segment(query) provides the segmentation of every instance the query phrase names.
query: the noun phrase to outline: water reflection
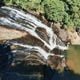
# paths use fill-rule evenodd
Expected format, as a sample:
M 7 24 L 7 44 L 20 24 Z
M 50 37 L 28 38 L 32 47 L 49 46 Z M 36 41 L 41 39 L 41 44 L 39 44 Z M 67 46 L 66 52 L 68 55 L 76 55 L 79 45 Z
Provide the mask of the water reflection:
M 6 44 L 0 44 L 0 71 L 5 69 L 6 67 L 10 67 L 7 65 L 10 65 L 13 59 L 13 54 L 11 52 L 10 46 Z
M 25 66 L 25 68 L 23 67 L 24 68 L 20 68 L 18 65 L 17 68 L 10 69 L 9 71 L 4 73 L 2 77 L 2 80 L 80 80 L 80 75 L 79 74 L 75 74 L 72 70 L 64 69 L 63 73 L 59 73 L 58 71 L 54 70 L 53 71 L 50 67 L 46 66 Z
M 24 63 L 26 62 L 23 61 L 19 64 L 12 66 L 11 65 L 12 59 L 13 61 L 13 56 L 10 49 L 10 46 L 5 44 L 6 45 L 2 44 L 0 46 L 0 80 L 80 80 L 80 74 L 73 73 L 75 72 L 67 68 L 64 68 L 64 71 L 61 73 L 60 73 L 56 70 L 55 69 L 51 69 L 49 66 L 45 65 L 29 65 Z

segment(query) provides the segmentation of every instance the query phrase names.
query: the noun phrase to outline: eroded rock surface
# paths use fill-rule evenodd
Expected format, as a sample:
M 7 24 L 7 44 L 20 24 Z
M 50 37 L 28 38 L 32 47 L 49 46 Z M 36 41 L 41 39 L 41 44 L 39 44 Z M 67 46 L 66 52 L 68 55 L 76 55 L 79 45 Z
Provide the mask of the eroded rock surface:
M 17 30 L 6 28 L 2 26 L 0 26 L 0 40 L 9 40 L 19 38 L 26 35 L 28 34 L 26 32 L 22 32 Z

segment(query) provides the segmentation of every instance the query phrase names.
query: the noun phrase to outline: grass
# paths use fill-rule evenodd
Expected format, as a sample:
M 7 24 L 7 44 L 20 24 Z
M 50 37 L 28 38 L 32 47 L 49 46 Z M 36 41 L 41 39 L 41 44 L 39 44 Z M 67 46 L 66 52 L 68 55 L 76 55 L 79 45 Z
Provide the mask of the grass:
M 76 73 L 80 74 L 80 45 L 73 45 L 75 46 L 70 46 L 69 50 L 68 51 L 68 59 L 67 63 L 70 69 L 71 69 Z

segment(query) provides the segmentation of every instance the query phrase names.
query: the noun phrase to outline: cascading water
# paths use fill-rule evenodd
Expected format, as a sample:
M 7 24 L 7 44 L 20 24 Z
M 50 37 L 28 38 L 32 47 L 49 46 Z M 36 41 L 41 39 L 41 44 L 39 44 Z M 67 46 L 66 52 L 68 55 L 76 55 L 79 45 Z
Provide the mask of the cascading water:
M 0 8 L 0 15 L 4 16 L 5 14 L 5 17 L 0 17 L 0 25 L 5 26 L 7 26 L 11 28 L 22 30 L 27 32 L 32 36 L 36 38 L 41 41 L 44 45 L 45 46 L 50 50 L 48 52 L 41 47 L 39 46 L 30 45 L 26 44 L 24 45 L 23 43 L 11 42 L 10 43 L 14 45 L 18 45 L 19 46 L 24 47 L 29 50 L 38 52 L 39 54 L 43 56 L 46 61 L 50 55 L 53 56 L 64 57 L 64 55 L 57 55 L 50 52 L 51 51 L 55 48 L 57 48 L 63 51 L 68 49 L 68 48 L 57 36 L 54 32 L 51 27 L 49 27 L 43 23 L 38 19 L 34 16 L 28 13 L 26 13 L 22 11 L 12 8 L 3 6 L 3 7 Z M 40 28 L 44 30 L 46 31 L 44 32 L 42 32 L 38 34 L 39 31 L 41 30 L 36 30 Z M 41 37 L 41 35 L 47 36 L 45 38 Z

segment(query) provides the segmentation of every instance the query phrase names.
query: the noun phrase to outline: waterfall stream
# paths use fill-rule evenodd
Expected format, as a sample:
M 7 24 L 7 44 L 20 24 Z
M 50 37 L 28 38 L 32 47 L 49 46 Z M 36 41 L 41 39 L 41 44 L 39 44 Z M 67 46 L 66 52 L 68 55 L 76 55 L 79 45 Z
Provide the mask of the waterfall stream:
M 41 47 L 39 46 L 35 46 L 21 43 L 15 42 L 10 42 L 11 44 L 16 45 L 23 47 L 27 48 L 25 49 L 31 49 L 29 50 L 35 51 L 39 53 L 41 54 L 39 55 L 42 55 L 45 59 L 46 60 L 49 58 L 47 57 L 51 55 L 52 56 L 65 57 L 62 55 L 56 55 L 52 53 L 50 53 L 50 50 L 51 51 L 55 48 L 57 48 L 63 51 L 68 49 L 68 48 L 57 36 L 54 32 L 51 27 L 48 26 L 43 23 L 38 19 L 34 16 L 28 13 L 25 13 L 24 11 L 9 7 L 4 6 L 0 8 L 0 15 L 4 16 L 2 17 L 0 17 L 0 25 L 5 26 L 16 29 L 22 30 L 29 33 L 30 35 L 40 40 L 44 45 L 45 46 L 49 49 L 49 52 L 45 51 L 47 50 L 45 50 Z M 39 30 L 37 31 L 37 29 L 39 29 L 39 28 L 45 30 L 45 32 L 42 32 Z M 45 38 L 40 36 L 42 35 L 46 36 Z M 40 33 L 38 34 L 39 31 L 42 33 Z

